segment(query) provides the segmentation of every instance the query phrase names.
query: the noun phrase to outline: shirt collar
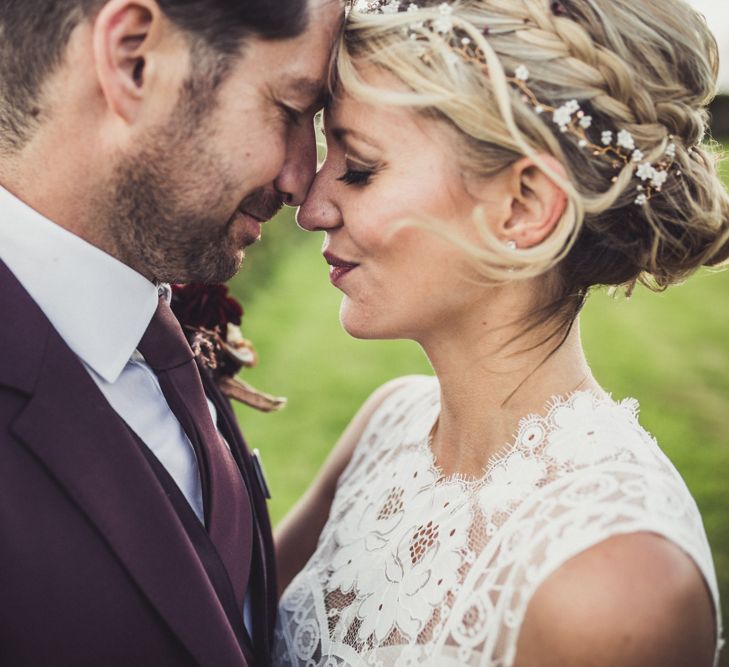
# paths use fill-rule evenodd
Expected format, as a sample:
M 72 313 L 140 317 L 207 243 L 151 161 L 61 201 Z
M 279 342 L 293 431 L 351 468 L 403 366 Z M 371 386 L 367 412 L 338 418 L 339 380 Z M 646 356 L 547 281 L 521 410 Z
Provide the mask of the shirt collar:
M 139 343 L 157 307 L 159 291 L 154 284 L 123 263 L 44 217 L 0 186 L 0 257 L 34 300 L 69 347 L 82 361 L 109 383 L 115 382 Z

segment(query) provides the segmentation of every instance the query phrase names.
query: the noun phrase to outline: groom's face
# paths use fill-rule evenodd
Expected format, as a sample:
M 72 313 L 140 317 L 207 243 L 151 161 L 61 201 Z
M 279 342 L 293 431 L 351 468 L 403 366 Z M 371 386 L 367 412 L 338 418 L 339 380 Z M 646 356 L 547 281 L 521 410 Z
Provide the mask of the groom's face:
M 297 206 L 304 200 L 316 170 L 316 153 L 312 119 L 321 104 L 331 50 L 341 18 L 341 4 L 333 0 L 312 0 L 307 30 L 297 38 L 275 41 L 248 38 L 242 53 L 218 88 L 211 91 L 205 81 L 186 82 L 171 113 L 161 122 L 149 126 L 140 145 L 124 152 L 115 169 L 109 197 L 104 206 L 113 244 L 120 259 L 150 278 L 172 282 L 220 282 L 228 279 L 239 269 L 246 247 L 259 239 L 261 224 L 272 217 L 284 203 Z

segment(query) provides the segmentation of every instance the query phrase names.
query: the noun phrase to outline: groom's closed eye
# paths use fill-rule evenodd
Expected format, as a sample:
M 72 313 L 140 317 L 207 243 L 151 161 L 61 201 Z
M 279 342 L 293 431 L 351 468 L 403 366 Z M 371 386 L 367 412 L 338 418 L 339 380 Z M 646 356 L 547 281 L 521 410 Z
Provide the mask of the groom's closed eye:
M 306 77 L 284 78 L 277 86 L 275 98 L 281 101 L 281 103 L 302 115 L 308 112 L 313 113 L 322 108 L 326 102 L 326 93 L 321 81 Z
M 304 111 L 299 110 L 284 103 L 278 103 L 279 110 L 281 111 L 284 121 L 291 124 L 295 124 L 299 122 L 304 114 Z

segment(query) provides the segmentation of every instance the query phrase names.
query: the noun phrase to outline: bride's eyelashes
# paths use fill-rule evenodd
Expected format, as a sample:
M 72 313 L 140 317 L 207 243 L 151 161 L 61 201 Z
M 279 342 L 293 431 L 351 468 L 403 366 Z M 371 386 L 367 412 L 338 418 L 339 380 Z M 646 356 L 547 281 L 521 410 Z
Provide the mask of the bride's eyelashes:
M 345 160 L 345 173 L 336 179 L 348 185 L 364 186 L 369 184 L 373 175 L 377 170 L 377 166 L 365 164 L 361 162 L 350 159 Z
M 338 181 L 341 181 L 348 185 L 367 185 L 374 171 L 369 170 L 357 170 L 348 168 L 343 175 L 337 178 Z

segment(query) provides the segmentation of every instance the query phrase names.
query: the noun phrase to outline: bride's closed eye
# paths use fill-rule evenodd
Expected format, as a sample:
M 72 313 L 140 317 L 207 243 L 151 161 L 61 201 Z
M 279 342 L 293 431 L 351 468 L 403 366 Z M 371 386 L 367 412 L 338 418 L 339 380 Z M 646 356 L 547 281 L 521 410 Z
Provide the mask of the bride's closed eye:
M 348 185 L 364 186 L 369 184 L 373 175 L 377 170 L 377 165 L 367 164 L 358 160 L 354 160 L 349 155 L 345 161 L 345 173 L 336 179 Z
M 341 181 L 348 185 L 367 185 L 370 181 L 370 179 L 373 174 L 373 170 L 355 169 L 348 168 L 343 175 L 337 178 L 338 181 Z

